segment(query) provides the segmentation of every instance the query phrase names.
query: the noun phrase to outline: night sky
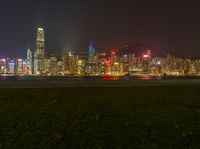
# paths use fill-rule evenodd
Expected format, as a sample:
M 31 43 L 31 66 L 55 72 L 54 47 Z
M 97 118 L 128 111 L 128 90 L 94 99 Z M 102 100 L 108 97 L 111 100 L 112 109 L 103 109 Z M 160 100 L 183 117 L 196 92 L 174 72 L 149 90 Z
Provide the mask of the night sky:
M 42 27 L 45 29 L 46 45 L 46 50 L 49 52 L 58 52 L 67 49 L 71 49 L 81 51 L 86 51 L 89 41 L 93 40 L 98 50 L 115 49 L 127 44 L 132 44 L 136 42 L 143 42 L 151 45 L 161 53 L 172 52 L 176 54 L 188 57 L 195 56 L 200 56 L 200 11 L 198 3 L 183 2 L 143 1 L 125 0 L 117 2 L 117 0 L 62 0 L 55 0 L 52 2 L 49 0 L 1 0 L 0 7 L 0 55 L 15 56 L 25 56 L 26 49 L 30 46 L 33 51 L 35 48 L 35 36 L 37 27 Z

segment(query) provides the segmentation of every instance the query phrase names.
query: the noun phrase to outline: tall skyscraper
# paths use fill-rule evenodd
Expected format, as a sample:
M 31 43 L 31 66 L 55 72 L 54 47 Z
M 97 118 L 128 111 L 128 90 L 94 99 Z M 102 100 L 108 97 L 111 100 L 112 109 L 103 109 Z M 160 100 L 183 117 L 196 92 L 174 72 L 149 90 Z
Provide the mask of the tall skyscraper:
M 37 32 L 36 43 L 36 52 L 34 54 L 34 74 L 39 75 L 44 74 L 45 72 L 45 43 L 44 32 L 43 28 L 38 28 Z
M 95 53 L 96 51 L 92 41 L 91 42 L 89 46 L 89 61 L 90 65 L 92 63 L 94 63 L 95 59 Z
M 96 71 L 96 62 L 97 62 L 95 58 L 96 50 L 94 46 L 92 40 L 89 46 L 89 52 L 88 63 L 86 69 L 86 73 L 89 75 L 95 75 Z
M 30 49 L 31 48 L 28 48 L 27 53 L 26 66 L 26 73 L 30 75 L 32 74 L 32 53 Z

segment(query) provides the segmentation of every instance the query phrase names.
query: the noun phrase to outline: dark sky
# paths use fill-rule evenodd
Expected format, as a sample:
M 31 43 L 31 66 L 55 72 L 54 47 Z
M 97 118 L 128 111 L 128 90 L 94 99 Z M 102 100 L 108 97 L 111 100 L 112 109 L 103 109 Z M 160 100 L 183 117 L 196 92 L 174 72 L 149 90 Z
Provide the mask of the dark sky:
M 66 49 L 73 49 L 85 51 L 90 40 L 94 41 L 96 46 L 99 50 L 104 49 L 119 48 L 126 44 L 131 44 L 137 42 L 143 42 L 151 45 L 157 49 L 162 53 L 169 51 L 185 56 L 200 56 L 200 11 L 198 3 L 180 1 L 182 2 L 147 1 L 137 0 L 138 1 L 130 0 L 103 0 L 55 0 L 51 2 L 50 0 L 1 0 L 0 7 L 0 55 L 17 56 L 24 56 L 26 48 L 30 46 L 34 51 L 35 37 L 37 27 L 44 27 L 46 38 L 46 51 L 60 51 Z

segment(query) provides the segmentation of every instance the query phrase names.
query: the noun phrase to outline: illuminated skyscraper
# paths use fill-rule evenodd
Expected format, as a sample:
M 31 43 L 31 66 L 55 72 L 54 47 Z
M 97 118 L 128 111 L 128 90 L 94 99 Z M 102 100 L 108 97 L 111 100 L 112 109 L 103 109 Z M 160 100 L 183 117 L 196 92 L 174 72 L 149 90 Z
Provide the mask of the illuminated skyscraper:
M 25 68 L 26 64 L 24 59 L 19 58 L 17 59 L 16 60 L 16 74 L 19 75 L 24 75 L 25 73 Z
M 53 54 L 52 53 L 49 59 L 49 71 L 51 75 L 57 75 L 57 66 L 58 68 L 57 64 L 58 62 L 57 61 L 57 57 Z
M 26 66 L 26 73 L 30 75 L 32 74 L 32 53 L 30 49 L 31 48 L 28 48 L 27 53 Z
M 130 61 L 129 56 L 130 55 L 127 54 L 123 55 L 121 62 L 122 64 L 123 72 L 127 74 L 128 74 L 129 70 L 129 65 Z
M 62 55 L 63 64 L 64 70 L 64 74 L 74 74 L 76 71 L 76 64 L 77 58 L 72 51 L 64 51 Z
M 143 70 L 145 73 L 149 73 L 151 68 L 151 67 L 150 63 L 152 58 L 151 52 L 148 48 L 147 52 L 143 55 Z
M 45 74 L 45 43 L 44 32 L 43 28 L 38 28 L 37 32 L 36 45 L 36 52 L 34 54 L 34 74 L 39 75 L 43 74 L 44 72 Z
M 9 60 L 8 65 L 8 74 L 14 74 L 15 72 L 15 60 Z
M 3 58 L 1 59 L 0 60 L 0 74 L 4 74 L 6 70 L 6 60 L 7 59 Z
M 92 41 L 91 42 L 89 46 L 89 61 L 90 65 L 92 63 L 94 63 L 95 59 L 95 53 L 96 51 Z
M 96 62 L 96 56 L 95 58 L 96 54 L 96 50 L 94 46 L 92 40 L 89 46 L 89 54 L 87 67 L 86 71 L 88 75 L 95 75 L 96 71 L 96 64 L 97 60 Z

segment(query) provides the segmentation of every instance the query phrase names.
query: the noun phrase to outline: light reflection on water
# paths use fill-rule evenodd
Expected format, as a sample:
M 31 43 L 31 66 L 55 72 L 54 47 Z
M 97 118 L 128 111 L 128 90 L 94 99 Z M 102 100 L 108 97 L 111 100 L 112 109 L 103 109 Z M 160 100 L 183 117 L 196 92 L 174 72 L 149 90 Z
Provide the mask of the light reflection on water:
M 47 76 L 49 77 L 43 76 L 38 76 L 40 77 L 34 76 L 0 76 L 0 81 L 10 80 L 14 81 L 15 80 L 86 80 L 91 81 L 89 80 L 93 81 L 98 80 L 110 81 L 125 80 L 142 80 L 146 81 L 151 80 L 158 80 L 163 78 L 161 77 L 144 76 L 86 76 L 82 77 L 74 76 L 63 76 L 55 77 L 51 76 L 53 77 Z
M 0 80 L 20 80 L 20 77 L 18 76 L 0 76 Z
M 121 80 L 123 78 L 118 77 L 108 76 L 104 76 L 102 79 L 105 81 L 110 81 Z
M 46 76 L 12 76 L 0 76 L 0 81 L 11 80 L 11 81 L 20 80 L 54 80 L 72 80 L 70 81 L 77 80 L 95 81 L 97 80 L 110 81 L 120 81 L 118 80 L 125 81 L 131 80 L 146 81 L 157 80 L 174 79 L 200 79 L 200 77 L 198 76 L 193 76 L 175 77 L 171 77 L 173 76 L 168 77 L 164 77 L 148 76 L 86 76 L 82 77 L 76 76 L 54 76 L 56 77 L 50 76 L 46 77 Z
M 138 79 L 140 80 L 144 80 L 145 81 L 152 80 L 154 79 L 150 76 L 143 76 Z

